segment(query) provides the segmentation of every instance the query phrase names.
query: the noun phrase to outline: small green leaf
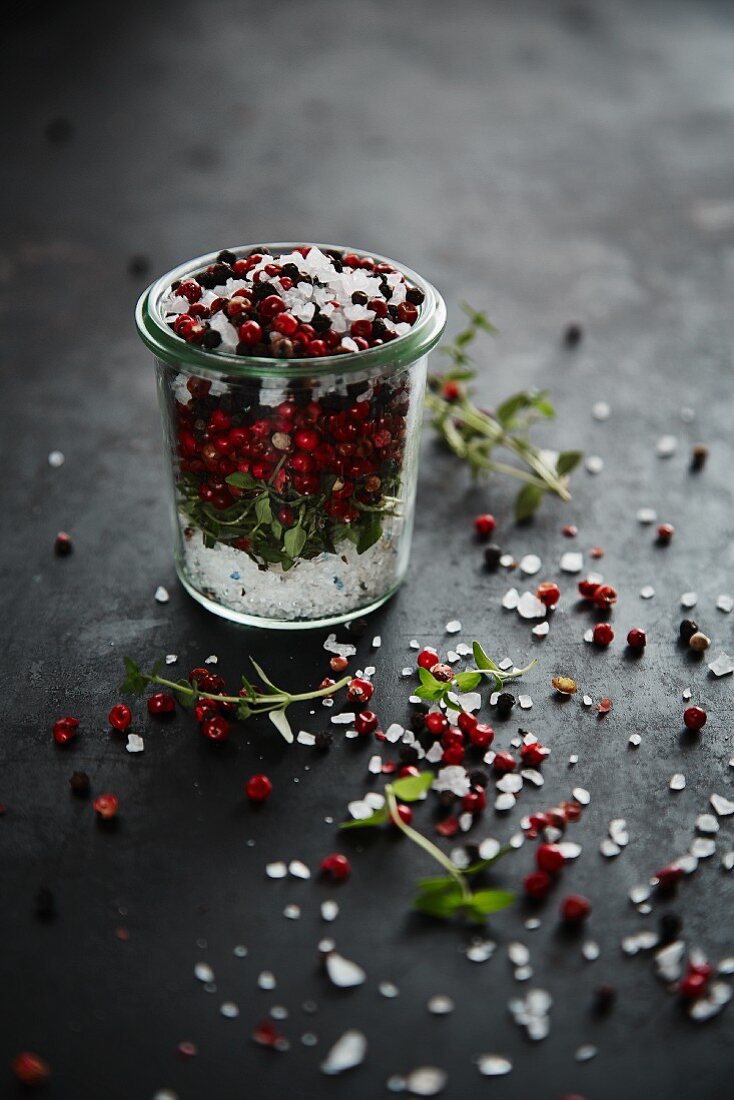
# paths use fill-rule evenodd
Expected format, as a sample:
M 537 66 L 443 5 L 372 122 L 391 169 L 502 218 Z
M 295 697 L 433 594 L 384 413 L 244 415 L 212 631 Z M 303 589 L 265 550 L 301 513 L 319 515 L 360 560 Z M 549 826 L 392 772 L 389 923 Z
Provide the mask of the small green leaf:
M 514 511 L 515 519 L 519 522 L 526 520 L 532 517 L 542 501 L 545 490 L 533 484 L 526 484 L 518 494 L 515 501 Z
M 244 701 L 238 705 L 237 714 L 237 718 L 240 720 L 246 720 L 253 714 L 252 710 L 248 703 Z
M 186 708 L 192 708 L 198 697 L 198 692 L 195 688 L 193 689 L 189 681 L 185 679 L 177 680 L 177 686 L 173 689 L 180 705 Z
M 582 452 L 578 451 L 567 451 L 559 454 L 556 464 L 556 471 L 559 476 L 563 476 L 569 473 L 576 467 L 583 457 Z
M 256 487 L 256 482 L 249 473 L 235 472 L 226 477 L 225 481 L 229 484 L 242 489 L 252 489 Z
M 294 739 L 293 733 L 287 717 L 285 708 L 268 711 L 268 715 L 270 720 L 283 737 L 287 743 L 292 743 Z
M 481 644 L 476 639 L 472 646 L 475 663 L 478 669 L 489 671 L 498 671 L 498 666 L 489 658 Z
M 510 891 L 495 889 L 486 889 L 472 893 L 471 910 L 475 913 L 484 916 L 501 910 L 512 904 L 516 896 Z
M 356 819 L 341 823 L 339 828 L 343 830 L 378 826 L 388 822 L 388 811 L 385 806 L 380 809 L 375 811 L 370 817 L 362 819 Z
M 429 671 L 421 667 L 418 670 L 421 683 L 416 693 L 420 698 L 429 701 L 437 701 L 445 696 L 447 689 L 447 685 L 435 679 Z
M 283 545 L 286 552 L 290 558 L 294 559 L 300 556 L 307 539 L 306 531 L 299 525 L 286 530 L 283 540 Z
M 430 877 L 419 880 L 418 887 L 420 893 L 442 893 L 456 888 L 456 880 L 450 876 L 441 876 L 439 877 Z
M 265 684 L 273 689 L 273 691 L 279 694 L 283 694 L 283 692 L 273 683 L 259 664 L 250 656 L 250 662 L 263 682 Z
M 527 392 L 519 392 L 506 399 L 496 410 L 496 417 L 504 427 L 512 423 L 517 413 L 532 406 L 532 398 Z
M 265 493 L 258 497 L 255 506 L 255 512 L 257 519 L 260 524 L 266 525 L 272 523 L 272 513 L 269 496 Z
M 456 687 L 462 692 L 472 692 L 481 684 L 482 680 L 481 673 L 473 670 L 467 670 L 456 675 L 455 680 Z
M 125 655 L 124 660 L 126 674 L 125 678 L 119 690 L 122 694 L 141 695 L 144 691 L 149 681 L 138 665 L 130 658 Z
M 465 901 L 461 889 L 457 883 L 452 882 L 446 890 L 421 892 L 414 898 L 413 907 L 420 912 L 440 918 L 448 918 L 464 907 Z
M 405 802 L 410 802 L 418 800 L 431 788 L 434 778 L 433 772 L 424 772 L 417 776 L 409 776 L 395 780 L 389 785 L 396 797 Z
M 357 543 L 357 550 L 358 554 L 363 554 L 374 545 L 378 542 L 382 534 L 382 521 L 379 513 L 372 514 L 368 523 L 361 529 L 359 539 Z

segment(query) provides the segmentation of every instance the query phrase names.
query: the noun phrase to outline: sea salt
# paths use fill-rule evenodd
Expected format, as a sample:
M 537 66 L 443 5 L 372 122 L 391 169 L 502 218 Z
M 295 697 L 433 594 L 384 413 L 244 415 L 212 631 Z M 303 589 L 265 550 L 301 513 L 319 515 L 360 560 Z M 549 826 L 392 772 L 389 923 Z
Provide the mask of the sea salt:
M 169 594 L 166 588 L 162 586 L 158 586 L 154 594 L 154 597 L 156 601 L 163 604 L 168 602 L 170 598 Z
M 59 450 L 53 450 L 48 455 L 48 463 L 51 468 L 59 468 L 65 463 L 65 455 Z
M 564 553 L 560 560 L 560 567 L 563 572 L 574 574 L 580 573 L 583 569 L 583 553 L 570 551 Z

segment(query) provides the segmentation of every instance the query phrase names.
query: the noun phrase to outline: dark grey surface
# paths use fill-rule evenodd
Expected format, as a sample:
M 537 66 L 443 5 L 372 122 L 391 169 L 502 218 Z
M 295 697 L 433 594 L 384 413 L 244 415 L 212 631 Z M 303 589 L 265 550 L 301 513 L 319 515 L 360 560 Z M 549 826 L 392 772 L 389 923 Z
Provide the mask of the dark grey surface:
M 687 846 L 712 789 L 731 794 L 731 681 L 715 682 L 675 644 L 681 591 L 699 592 L 697 616 L 719 647 L 732 647 L 731 622 L 713 604 L 732 584 L 731 394 L 734 86 L 734 15 L 728 3 L 336 3 L 182 3 L 174 5 L 26 6 L 9 32 L 4 65 L 3 250 L 3 702 L 0 938 L 4 946 L 0 1065 L 20 1049 L 37 1049 L 54 1067 L 47 1095 L 58 1100 L 147 1100 L 164 1085 L 186 1100 L 247 1096 L 380 1097 L 388 1075 L 432 1062 L 450 1071 L 446 1097 L 555 1098 L 572 1091 L 594 1100 L 730 1097 L 732 1009 L 708 1027 L 688 1023 L 641 958 L 622 958 L 619 937 L 656 919 L 636 916 L 625 891 Z M 220 244 L 294 237 L 350 243 L 404 259 L 443 290 L 456 328 L 459 299 L 487 307 L 504 335 L 484 351 L 488 402 L 521 385 L 549 386 L 561 413 L 547 439 L 604 456 L 602 475 L 576 474 L 572 506 L 548 505 L 531 528 L 513 529 L 507 485 L 468 491 L 462 470 L 426 446 L 414 556 L 407 586 L 373 621 L 384 642 L 378 656 L 379 712 L 385 721 L 404 717 L 409 638 L 444 644 L 443 624 L 456 616 L 495 653 L 540 660 L 526 687 L 536 702 L 525 723 L 553 748 L 543 791 L 523 794 L 523 810 L 552 803 L 581 782 L 594 798 L 574 836 L 585 848 L 545 910 L 543 930 L 526 934 L 516 910 L 494 920 L 492 933 L 501 945 L 519 937 L 533 948 L 534 979 L 555 997 L 551 1038 L 537 1047 L 525 1042 L 506 1012 L 516 986 L 502 951 L 487 965 L 470 965 L 458 950 L 469 934 L 409 918 L 410 883 L 429 868 L 407 845 L 386 839 L 354 854 L 354 879 L 345 887 L 265 880 L 266 861 L 299 856 L 312 865 L 341 842 L 324 820 L 363 790 L 368 748 L 339 745 L 325 758 L 282 747 L 267 729 L 241 731 L 215 752 L 184 717 L 166 728 L 135 719 L 147 739 L 145 755 L 131 758 L 105 727 L 125 651 L 146 659 L 177 651 L 182 671 L 216 651 L 224 673 L 234 677 L 251 651 L 276 675 L 300 685 L 324 674 L 323 636 L 261 635 L 213 620 L 177 588 L 169 551 L 152 372 L 130 322 L 139 283 L 126 274 L 131 253 L 149 254 L 152 274 Z M 483 575 L 469 522 L 480 506 L 497 512 L 503 546 L 543 557 L 543 575 L 556 577 L 563 521 L 579 523 L 578 549 L 604 545 L 603 573 L 621 589 L 615 648 L 595 653 L 580 640 L 589 618 L 574 605 L 572 577 L 547 641 L 533 644 L 527 627 L 498 607 L 509 580 Z M 684 915 L 687 937 L 717 958 L 732 951 L 731 888 L 715 857 L 684 885 L 674 909 Z M 349 994 L 329 989 L 318 968 L 319 900 L 338 896 L 343 913 L 328 932 L 368 971 L 368 985 Z M 596 906 L 588 928 L 603 956 L 590 966 L 556 929 L 556 900 L 567 888 L 587 892 Z M 318 1060 L 345 1026 L 363 1027 L 371 1043 L 367 1063 L 345 1080 L 319 1076 Z M 66 784 L 74 767 L 122 798 L 120 829 L 104 834 Z M 555 671 L 573 672 L 594 697 L 610 694 L 615 711 L 605 720 L 551 697 L 548 680 Z M 287 1005 L 291 1052 L 279 1055 L 254 1047 L 248 1033 L 273 1004 Z M 681 692 L 689 683 L 711 716 L 700 743 L 680 739 Z M 616 863 L 603 865 L 596 848 L 613 816 L 628 818 L 633 842 Z M 645 504 L 678 527 L 673 546 L 660 551 L 634 515 Z M 260 814 L 242 804 L 243 781 L 265 766 L 277 791 Z M 481 1051 L 510 1052 L 516 1070 L 505 1080 L 483 1081 L 471 1061 Z M 619 1008 L 603 1023 L 589 1016 L 592 989 L 606 980 L 619 986 Z M 49 735 L 53 718 L 70 711 L 84 722 L 75 746 L 57 751 Z M 640 662 L 625 658 L 621 642 L 630 625 L 646 626 L 651 643 Z M 51 924 L 33 919 L 33 895 L 42 884 L 55 891 L 59 914 Z M 698 478 L 686 473 L 688 444 L 700 439 L 713 445 L 710 467 Z M 583 320 L 588 336 L 575 353 L 560 350 L 559 333 L 570 318 Z M 219 991 L 208 996 L 191 976 L 200 957 L 214 965 Z M 425 1001 L 438 991 L 456 998 L 453 1017 L 431 1019 Z M 498 880 L 515 885 L 532 862 L 529 849 L 506 864 Z M 51 541 L 60 527 L 73 533 L 75 555 L 54 560 Z M 72 140 L 54 144 L 43 135 L 49 120 L 70 119 Z M 655 438 L 670 431 L 681 440 L 672 460 L 655 458 Z M 581 1041 L 599 1044 L 598 1058 L 580 1067 L 572 1053 Z M 189 1038 L 200 1046 L 193 1062 L 176 1061 L 176 1043 Z M 610 422 L 595 424 L 589 410 L 601 398 L 614 408 Z M 376 993 L 380 979 L 396 980 L 401 997 L 388 1003 Z M 686 792 L 672 797 L 666 782 L 679 769 L 688 775 Z M 260 969 L 277 973 L 274 994 L 255 988 Z M 481 829 L 508 836 L 520 812 Z M 238 1021 L 217 1015 L 224 998 L 240 1002 Z M 67 456 L 62 470 L 49 469 L 45 455 L 58 446 Z M 160 582 L 173 593 L 167 607 L 152 601 Z M 298 923 L 281 916 L 291 901 L 304 906 Z M 15 1095 L 7 1071 L 0 1068 L 0 1093 Z M 300 1045 L 304 1030 L 319 1035 L 315 1050 Z M 626 748 L 633 729 L 644 735 L 637 753 Z M 721 852 L 731 845 L 731 826 L 722 821 Z M 693 425 L 680 421 L 681 407 L 696 408 Z M 658 594 L 646 603 L 637 594 L 649 582 Z M 234 944 L 248 944 L 248 959 L 233 958 Z

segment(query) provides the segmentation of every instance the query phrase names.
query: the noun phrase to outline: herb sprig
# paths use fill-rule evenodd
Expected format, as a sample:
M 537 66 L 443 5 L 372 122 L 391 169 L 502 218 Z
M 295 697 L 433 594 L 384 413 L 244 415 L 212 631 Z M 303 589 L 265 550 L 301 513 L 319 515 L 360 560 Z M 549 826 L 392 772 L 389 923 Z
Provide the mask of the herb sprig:
M 424 835 L 402 820 L 398 811 L 398 799 L 405 804 L 423 799 L 435 780 L 432 772 L 423 772 L 418 775 L 397 779 L 384 787 L 385 805 L 367 818 L 343 823 L 340 828 L 347 830 L 374 827 L 391 822 L 410 840 L 434 860 L 447 873 L 419 880 L 417 894 L 413 901 L 413 907 L 421 912 L 444 920 L 459 915 L 478 923 L 483 923 L 487 916 L 508 907 L 515 900 L 512 892 L 499 889 L 472 889 L 471 879 L 488 868 L 513 849 L 508 845 L 500 848 L 489 858 L 479 860 L 464 869 L 458 868 L 448 856 Z
M 174 681 L 158 675 L 163 663 L 158 660 L 149 673 L 143 672 L 139 665 L 129 657 L 124 657 L 126 677 L 119 690 L 125 694 L 142 695 L 148 686 L 152 684 L 170 689 L 183 707 L 192 707 L 200 700 L 231 703 L 237 705 L 237 717 L 242 720 L 265 714 L 288 743 L 293 743 L 294 737 L 286 711 L 293 703 L 308 701 L 333 695 L 348 684 L 353 676 L 347 675 L 333 684 L 307 692 L 293 693 L 275 685 L 256 661 L 250 657 L 251 664 L 264 686 L 253 684 L 246 676 L 242 676 L 242 693 L 234 696 L 209 692 L 200 689 L 196 681 L 192 683 L 185 679 Z
M 530 442 L 528 434 L 535 421 L 555 418 L 555 409 L 544 391 L 521 391 L 508 398 L 492 412 L 482 409 L 474 403 L 469 385 L 476 378 L 477 370 L 469 350 L 480 331 L 493 334 L 497 331 L 485 314 L 464 303 L 462 308 L 469 318 L 468 324 L 454 339 L 453 343 L 441 348 L 450 360 L 449 370 L 430 377 L 426 402 L 431 425 L 446 445 L 461 459 L 467 462 L 474 477 L 484 472 L 496 472 L 518 479 L 524 483 L 515 500 L 515 518 L 519 521 L 530 519 L 548 492 L 565 501 L 569 501 L 568 476 L 582 458 L 581 451 L 567 450 L 553 457 Z M 521 461 L 522 467 L 496 460 L 495 449 L 504 449 Z
M 507 681 L 519 678 L 530 670 L 537 663 L 535 659 L 522 669 L 512 668 L 506 671 L 501 670 L 488 656 L 479 642 L 475 640 L 472 646 L 476 668 L 458 672 L 449 683 L 439 680 L 427 668 L 419 668 L 420 685 L 416 690 L 415 694 L 424 701 L 439 703 L 443 702 L 448 709 L 458 711 L 463 708 L 455 694 L 456 690 L 465 693 L 475 691 L 481 684 L 485 677 L 493 683 L 495 689 L 500 692 Z

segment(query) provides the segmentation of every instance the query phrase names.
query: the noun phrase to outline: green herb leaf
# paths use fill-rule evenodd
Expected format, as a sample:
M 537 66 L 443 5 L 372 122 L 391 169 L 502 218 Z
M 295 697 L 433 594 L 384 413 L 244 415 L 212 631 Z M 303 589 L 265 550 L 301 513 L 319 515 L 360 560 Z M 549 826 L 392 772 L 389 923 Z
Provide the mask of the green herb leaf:
M 287 530 L 286 531 L 283 540 L 283 545 L 286 552 L 290 558 L 294 559 L 300 556 L 307 539 L 307 533 L 300 524 Z
M 177 686 L 173 689 L 178 702 L 182 706 L 186 708 L 192 708 L 199 698 L 199 694 L 195 687 L 193 689 L 189 681 L 185 679 L 177 680 Z
M 386 807 L 382 807 L 381 809 L 377 810 L 368 818 L 351 820 L 341 823 L 339 828 L 343 830 L 371 827 L 382 825 L 388 821 L 388 811 Z
M 260 665 L 250 656 L 250 662 L 256 671 L 263 683 L 272 688 L 275 693 L 280 694 L 284 694 L 270 679 Z M 251 688 L 249 684 L 246 687 Z
M 556 471 L 559 476 L 563 476 L 571 472 L 579 463 L 583 456 L 581 451 L 566 451 L 560 453 L 556 462 Z
M 473 670 L 467 670 L 457 674 L 455 678 L 456 687 L 462 692 L 472 692 L 482 683 L 482 677 L 481 673 Z
M 359 539 L 357 543 L 357 551 L 360 555 L 364 553 L 379 541 L 382 534 L 382 518 L 380 513 L 372 513 L 368 522 L 361 528 Z
M 248 473 L 238 472 L 234 472 L 225 478 L 226 483 L 242 489 L 254 489 L 257 484 L 252 476 Z
M 483 670 L 499 671 L 497 665 L 489 658 L 481 644 L 476 639 L 472 645 L 474 660 L 477 668 Z
M 417 776 L 408 776 L 398 779 L 391 783 L 390 787 L 397 798 L 404 802 L 411 802 L 420 799 L 431 787 L 434 780 L 433 772 L 424 772 Z
M 518 521 L 523 521 L 532 517 L 542 501 L 545 490 L 533 484 L 526 484 L 518 494 L 515 501 L 514 510 L 515 519 Z
M 130 658 L 125 655 L 124 660 L 126 674 L 125 678 L 119 690 L 122 694 L 140 695 L 144 692 L 148 682 L 148 679 L 137 664 Z
M 447 918 L 463 908 L 466 901 L 458 884 L 452 880 L 446 890 L 421 892 L 414 898 L 413 907 L 418 911 L 438 918 Z
M 495 889 L 486 889 L 472 893 L 471 909 L 473 913 L 483 916 L 499 911 L 511 905 L 515 899 L 515 895 L 510 891 Z
M 287 743 L 293 743 L 294 737 L 289 721 L 286 714 L 286 707 L 279 709 L 275 709 L 268 712 L 270 720 L 283 737 Z
M 272 522 L 272 511 L 269 497 L 267 493 L 263 493 L 258 498 L 255 505 L 255 513 L 259 524 L 268 525 Z

